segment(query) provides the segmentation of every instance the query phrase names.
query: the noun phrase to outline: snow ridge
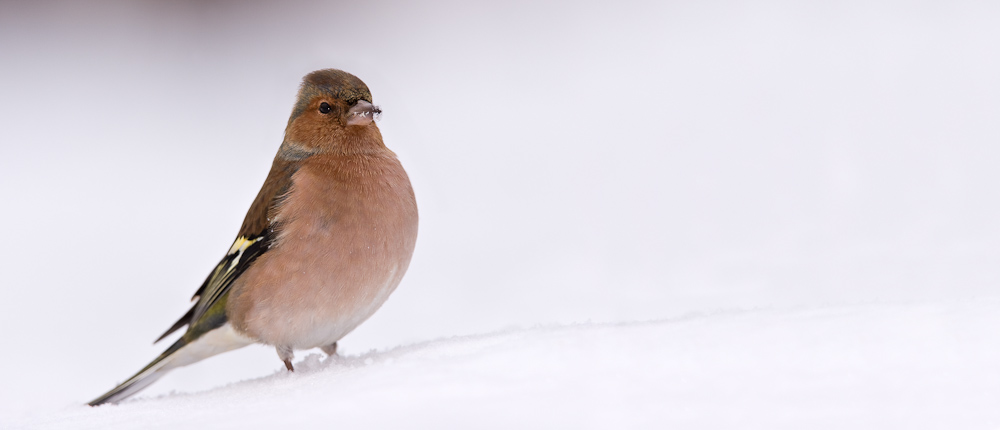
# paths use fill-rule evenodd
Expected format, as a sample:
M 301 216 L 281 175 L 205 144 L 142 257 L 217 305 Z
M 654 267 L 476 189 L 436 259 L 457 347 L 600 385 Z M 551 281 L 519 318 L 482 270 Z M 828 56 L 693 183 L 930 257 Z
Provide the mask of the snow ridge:
M 620 323 L 585 323 L 566 326 L 543 326 L 436 340 L 355 355 L 329 357 L 312 353 L 296 364 L 296 373 L 280 372 L 202 392 L 139 397 L 120 404 L 91 408 L 74 405 L 50 416 L 17 422 L 13 428 L 246 428 L 328 423 L 373 428 L 653 428 L 672 425 L 688 428 L 932 428 L 980 426 L 985 423 L 1000 423 L 1000 412 L 989 406 L 1000 400 L 1000 348 L 991 329 L 1000 323 L 1000 299 L 930 303 L 882 304 L 787 310 L 774 309 L 695 314 L 667 320 Z

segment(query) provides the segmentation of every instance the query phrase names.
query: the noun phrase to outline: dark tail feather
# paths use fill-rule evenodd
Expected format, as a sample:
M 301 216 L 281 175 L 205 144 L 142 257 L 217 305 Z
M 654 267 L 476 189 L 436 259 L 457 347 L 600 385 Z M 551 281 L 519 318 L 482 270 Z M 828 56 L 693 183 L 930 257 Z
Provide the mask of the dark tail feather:
M 195 310 L 196 306 L 192 306 L 187 313 L 186 313 L 176 322 L 164 333 L 158 338 L 154 342 L 154 344 L 159 342 L 172 333 L 184 326 L 190 324 Z
M 136 374 L 110 391 L 88 403 L 91 407 L 107 403 L 116 403 L 126 398 L 135 394 L 157 380 L 175 367 L 170 365 L 172 355 L 186 345 L 187 341 L 183 338 L 178 340 L 159 356 Z

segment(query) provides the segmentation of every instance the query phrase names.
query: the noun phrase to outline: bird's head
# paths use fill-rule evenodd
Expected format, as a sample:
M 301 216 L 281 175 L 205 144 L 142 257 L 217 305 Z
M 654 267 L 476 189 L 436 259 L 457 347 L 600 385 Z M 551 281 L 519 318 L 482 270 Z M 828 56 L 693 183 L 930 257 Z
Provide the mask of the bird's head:
M 367 86 L 358 78 L 346 72 L 334 69 L 326 69 L 313 72 L 304 77 L 293 111 L 289 119 L 285 135 L 285 143 L 309 152 L 352 152 L 356 150 L 364 150 L 366 146 L 383 147 L 379 131 L 374 121 L 381 112 L 379 108 L 372 104 L 372 96 Z

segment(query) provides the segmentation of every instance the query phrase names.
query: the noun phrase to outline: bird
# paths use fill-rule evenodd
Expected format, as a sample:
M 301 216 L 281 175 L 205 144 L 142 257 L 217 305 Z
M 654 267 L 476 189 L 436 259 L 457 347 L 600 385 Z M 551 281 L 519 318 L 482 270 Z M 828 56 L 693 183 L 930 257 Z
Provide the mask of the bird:
M 318 348 L 330 355 L 336 354 L 337 342 L 371 316 L 397 287 L 409 266 L 417 239 L 418 215 L 415 197 L 409 178 L 394 152 L 386 147 L 375 121 L 382 111 L 374 105 L 369 87 L 354 75 L 334 68 L 314 71 L 303 77 L 282 141 L 263 185 L 251 204 L 234 242 L 191 299 L 195 304 L 155 342 L 187 326 L 182 336 L 138 373 L 90 402 L 90 406 L 119 402 L 139 392 L 171 370 L 222 353 L 256 343 L 273 346 L 288 371 L 293 371 L 294 351 Z

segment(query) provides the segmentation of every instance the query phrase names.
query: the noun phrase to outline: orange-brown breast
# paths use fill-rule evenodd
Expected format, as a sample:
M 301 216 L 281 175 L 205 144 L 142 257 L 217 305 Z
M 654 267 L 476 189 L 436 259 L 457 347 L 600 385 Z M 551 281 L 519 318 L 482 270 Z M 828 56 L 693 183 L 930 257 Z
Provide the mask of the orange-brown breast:
M 307 159 L 292 177 L 292 184 L 286 196 L 272 214 L 279 233 L 270 250 L 261 255 L 233 285 L 227 305 L 227 317 L 238 331 L 265 344 L 304 349 L 332 344 L 356 327 L 378 309 L 399 283 L 408 267 L 417 236 L 417 207 L 408 177 L 393 153 L 386 150 L 373 154 L 335 155 L 318 155 Z

